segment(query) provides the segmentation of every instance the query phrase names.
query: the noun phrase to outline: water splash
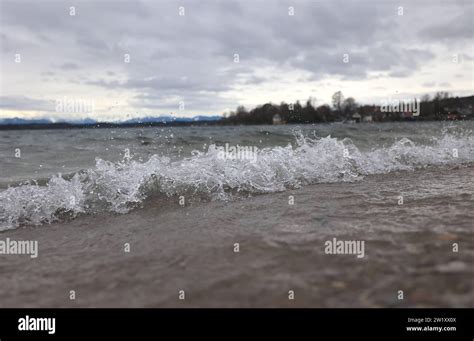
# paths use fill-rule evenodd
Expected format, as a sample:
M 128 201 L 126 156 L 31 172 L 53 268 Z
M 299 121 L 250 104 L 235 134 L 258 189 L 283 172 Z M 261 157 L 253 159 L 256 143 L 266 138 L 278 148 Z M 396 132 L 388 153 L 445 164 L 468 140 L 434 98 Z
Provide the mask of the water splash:
M 256 160 L 238 159 L 224 159 L 219 156 L 219 148 L 212 143 L 205 152 L 194 151 L 190 157 L 177 161 L 155 155 L 143 162 L 126 159 L 115 163 L 98 159 L 94 168 L 81 171 L 70 176 L 55 175 L 44 186 L 32 181 L 0 191 L 0 230 L 10 229 L 23 225 L 37 225 L 75 216 L 80 213 L 93 214 L 106 211 L 126 213 L 152 195 L 158 194 L 170 197 L 181 195 L 198 195 L 211 200 L 230 199 L 235 195 L 242 195 L 277 192 L 310 184 L 336 182 L 353 182 L 371 174 L 380 174 L 403 170 L 409 171 L 427 166 L 469 164 L 474 161 L 474 140 L 472 134 L 451 134 L 447 132 L 440 138 L 434 138 L 427 144 L 416 144 L 405 137 L 388 147 L 375 148 L 369 151 L 362 151 L 348 138 L 340 140 L 330 137 L 310 138 L 297 131 L 294 146 L 264 148 L 257 151 Z

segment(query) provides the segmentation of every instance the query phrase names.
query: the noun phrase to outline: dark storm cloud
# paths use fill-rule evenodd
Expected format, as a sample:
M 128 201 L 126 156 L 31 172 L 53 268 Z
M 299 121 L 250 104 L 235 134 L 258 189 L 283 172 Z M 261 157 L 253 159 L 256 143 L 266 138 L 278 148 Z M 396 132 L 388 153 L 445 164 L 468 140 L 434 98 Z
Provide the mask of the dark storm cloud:
M 274 80 L 275 75 L 256 74 L 265 66 L 308 72 L 307 80 L 316 81 L 328 77 L 362 80 L 368 78 L 371 71 L 382 71 L 394 77 L 408 77 L 418 70 L 422 65 L 435 57 L 429 46 L 421 46 L 424 40 L 472 38 L 472 8 L 444 20 L 437 20 L 443 13 L 443 7 L 431 7 L 428 1 L 409 3 L 405 21 L 397 15 L 398 2 L 354 1 L 247 1 L 139 1 L 88 1 L 75 3 L 75 16 L 68 15 L 72 4 L 58 1 L 37 2 L 21 1 L 2 1 L 2 21 L 6 27 L 0 36 L 3 52 L 24 51 L 33 55 L 38 48 L 45 54 L 53 55 L 48 71 L 74 70 L 79 73 L 77 82 L 106 89 L 131 91 L 136 96 L 132 104 L 137 107 L 163 107 L 173 97 L 193 100 L 193 107 L 208 108 L 217 102 L 227 103 L 218 96 L 240 85 L 259 84 Z M 430 18 L 411 29 L 410 13 L 430 10 Z M 184 6 L 185 16 L 178 16 L 179 6 Z M 295 16 L 288 16 L 289 6 L 294 7 Z M 124 63 L 124 54 L 130 54 L 130 63 Z M 349 55 L 349 63 L 342 62 L 345 52 Z M 234 63 L 234 53 L 239 55 L 240 63 Z M 413 33 L 408 42 L 405 32 Z M 45 72 L 45 61 L 38 61 Z M 95 70 L 108 70 L 100 74 Z

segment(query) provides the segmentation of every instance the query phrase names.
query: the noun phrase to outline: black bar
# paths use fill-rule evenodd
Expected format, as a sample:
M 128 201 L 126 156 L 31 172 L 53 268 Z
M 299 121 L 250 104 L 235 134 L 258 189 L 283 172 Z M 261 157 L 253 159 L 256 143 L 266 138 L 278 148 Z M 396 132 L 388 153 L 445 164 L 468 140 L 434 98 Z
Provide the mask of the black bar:
M 0 341 L 32 339 L 90 339 L 100 337 L 108 338 L 115 337 L 122 339 L 130 337 L 135 339 L 139 335 L 148 335 L 146 339 L 165 339 L 183 337 L 190 334 L 193 338 L 214 335 L 222 339 L 241 337 L 247 339 L 259 333 L 267 339 L 271 336 L 286 336 L 317 340 L 326 340 L 332 337 L 339 339 L 343 337 L 349 340 L 373 337 L 379 340 L 473 340 L 474 335 L 473 320 L 473 309 L 1 309 L 0 314 Z M 55 318 L 54 334 L 49 334 L 47 330 L 19 331 L 19 320 L 26 317 L 33 318 Z M 457 330 L 433 330 L 433 327 L 455 327 Z M 422 327 L 419 331 L 408 331 L 406 327 Z M 427 327 L 432 330 L 422 330 Z

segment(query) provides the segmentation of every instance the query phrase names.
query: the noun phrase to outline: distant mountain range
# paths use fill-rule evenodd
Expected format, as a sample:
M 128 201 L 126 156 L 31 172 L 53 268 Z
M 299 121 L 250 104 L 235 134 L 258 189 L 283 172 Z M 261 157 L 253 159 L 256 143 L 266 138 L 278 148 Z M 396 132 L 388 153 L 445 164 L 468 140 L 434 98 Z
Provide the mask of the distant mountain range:
M 139 118 L 135 118 L 124 121 L 106 121 L 106 122 L 94 120 L 89 118 L 78 120 L 64 120 L 54 121 L 50 119 L 36 119 L 10 118 L 0 119 L 0 125 L 45 125 L 63 123 L 74 125 L 92 125 L 100 123 L 111 123 L 117 125 L 123 124 L 127 125 L 132 124 L 161 123 L 168 123 L 175 122 L 179 123 L 190 122 L 188 123 L 194 122 L 217 121 L 223 118 L 220 116 L 201 116 L 203 115 L 189 118 L 185 117 L 164 116 L 152 117 L 151 116 Z
M 186 122 L 209 121 L 214 121 L 222 119 L 222 116 L 197 116 L 190 118 L 181 117 L 167 116 L 160 116 L 158 117 L 148 117 L 136 118 L 128 120 L 121 122 L 113 122 L 118 124 L 125 123 L 123 124 L 136 123 L 140 124 L 143 123 L 155 123 L 160 122 L 158 123 L 181 122 Z
M 11 118 L 7 118 L 5 119 L 0 119 L 0 124 L 3 125 L 10 125 L 29 124 L 50 124 L 53 122 L 47 119 L 31 119 Z

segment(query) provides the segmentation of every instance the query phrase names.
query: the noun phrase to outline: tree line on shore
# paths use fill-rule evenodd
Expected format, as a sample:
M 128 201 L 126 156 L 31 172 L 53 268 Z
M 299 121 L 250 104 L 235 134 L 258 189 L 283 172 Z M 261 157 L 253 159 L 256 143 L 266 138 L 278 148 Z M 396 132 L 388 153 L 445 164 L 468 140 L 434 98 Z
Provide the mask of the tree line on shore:
M 350 97 L 345 98 L 341 91 L 337 91 L 332 97 L 332 106 L 325 104 L 315 106 L 316 100 L 310 97 L 304 105 L 299 102 L 287 104 L 283 102 L 280 104 L 267 103 L 259 106 L 249 111 L 243 106 L 239 106 L 236 110 L 231 112 L 223 118 L 220 122 L 224 124 L 273 124 L 276 116 L 283 123 L 293 124 L 314 123 L 323 123 L 352 120 L 355 113 L 359 114 L 361 118 L 370 116 L 372 121 L 400 121 L 408 119 L 399 111 L 395 112 L 381 110 L 381 105 L 359 105 L 354 98 Z M 464 97 L 452 97 L 446 92 L 438 92 L 432 98 L 428 95 L 422 96 L 418 103 L 420 111 L 417 120 L 443 120 L 447 118 L 446 113 L 447 109 L 460 107 L 467 108 L 470 104 L 472 112 L 472 104 L 474 104 L 474 96 Z

